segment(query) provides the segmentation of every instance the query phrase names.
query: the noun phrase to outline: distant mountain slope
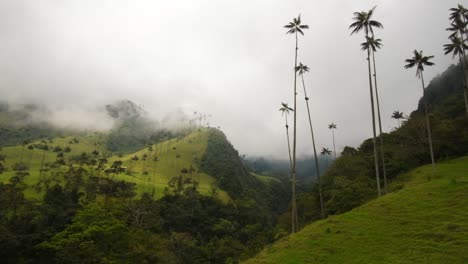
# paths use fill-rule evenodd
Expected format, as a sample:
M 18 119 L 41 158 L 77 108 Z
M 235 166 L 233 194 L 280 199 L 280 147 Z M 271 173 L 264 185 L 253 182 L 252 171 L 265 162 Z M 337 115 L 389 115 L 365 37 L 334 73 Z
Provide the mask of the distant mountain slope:
M 209 195 L 214 191 L 217 197 L 225 202 L 230 200 L 229 195 L 217 186 L 216 178 L 205 173 L 200 170 L 200 160 L 205 154 L 211 130 L 203 128 L 195 131 L 186 136 L 169 139 L 156 144 L 150 145 L 136 152 L 125 155 L 116 155 L 108 151 L 105 145 L 106 135 L 98 133 L 93 133 L 86 136 L 74 136 L 55 138 L 50 140 L 34 141 L 30 144 L 3 148 L 0 153 L 5 156 L 5 163 L 6 171 L 0 175 L 0 181 L 6 182 L 16 173 L 13 169 L 16 163 L 28 166 L 30 175 L 25 177 L 24 182 L 29 186 L 36 186 L 41 182 L 51 181 L 51 175 L 57 172 L 67 170 L 67 166 L 55 164 L 61 151 L 66 164 L 73 164 L 77 167 L 81 159 L 88 159 L 83 166 L 90 174 L 104 176 L 135 183 L 138 193 L 149 192 L 155 192 L 156 197 L 162 197 L 165 188 L 172 177 L 183 174 L 192 177 L 199 182 L 199 192 Z M 114 161 L 121 160 L 126 172 L 115 175 L 106 176 L 104 172 L 97 169 L 99 158 L 108 158 L 105 167 L 109 168 Z M 36 192 L 31 188 L 27 188 L 26 195 L 31 198 L 39 198 L 43 192 Z M 44 157 L 43 173 L 39 178 L 39 170 Z M 48 150 L 44 151 L 42 146 L 48 146 Z M 68 151 L 62 152 L 68 147 Z M 32 145 L 32 149 L 27 147 Z
M 461 158 L 437 164 L 438 175 L 435 179 L 427 180 L 431 173 L 431 167 L 427 165 L 415 169 L 401 177 L 403 189 L 372 201 L 347 213 L 316 222 L 307 226 L 298 233 L 282 239 L 276 243 L 264 249 L 259 255 L 244 263 L 279 263 L 283 264 L 288 263 L 399 263 L 468 263 L 468 254 L 466 250 L 468 246 L 468 156 Z
M 201 170 L 209 174 L 214 176 L 217 180 L 221 188 L 226 190 L 238 197 L 243 196 L 248 189 L 253 189 L 262 183 L 249 173 L 242 163 L 238 153 L 229 142 L 224 134 L 219 130 L 215 129 L 211 129 L 208 136 L 207 149 L 201 160 Z

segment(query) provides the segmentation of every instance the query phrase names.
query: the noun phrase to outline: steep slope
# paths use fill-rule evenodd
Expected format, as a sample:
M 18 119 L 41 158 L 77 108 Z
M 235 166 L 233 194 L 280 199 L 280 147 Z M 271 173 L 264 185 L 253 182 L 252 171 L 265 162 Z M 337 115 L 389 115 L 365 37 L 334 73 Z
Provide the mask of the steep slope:
M 217 187 L 216 178 L 212 175 L 207 174 L 200 169 L 200 161 L 207 151 L 208 140 L 212 132 L 211 129 L 199 129 L 184 137 L 173 138 L 159 143 L 151 145 L 138 151 L 122 157 L 114 156 L 108 159 L 110 164 L 114 161 L 121 160 L 129 173 L 117 175 L 116 178 L 137 184 L 137 189 L 139 193 L 146 192 L 151 193 L 153 187 L 155 188 L 156 196 L 161 198 L 164 190 L 168 185 L 169 180 L 176 175 L 185 174 L 199 182 L 199 191 L 203 194 L 210 194 L 214 191 L 218 198 L 225 202 L 229 201 L 230 197 L 224 190 Z
M 228 202 L 232 195 L 238 196 L 252 189 L 265 189 L 263 184 L 252 175 L 246 171 L 239 159 L 237 152 L 229 142 L 221 131 L 210 128 L 199 128 L 185 136 L 176 137 L 147 146 L 138 151 L 126 155 L 116 154 L 108 150 L 106 144 L 106 134 L 94 133 L 84 136 L 76 136 L 60 137 L 47 140 L 40 140 L 34 141 L 29 144 L 2 148 L 0 154 L 6 157 L 4 163 L 6 170 L 0 176 L 0 182 L 7 182 L 17 173 L 13 168 L 19 164 L 25 166 L 29 175 L 24 177 L 23 181 L 26 185 L 25 193 L 28 198 L 40 198 L 44 193 L 39 189 L 32 186 L 46 185 L 57 180 L 53 175 L 60 172 L 65 173 L 71 164 L 84 168 L 90 174 L 135 183 L 137 194 L 152 193 L 158 198 L 162 197 L 169 182 L 174 176 L 184 175 L 197 181 L 200 193 L 207 195 L 214 195 L 223 202 Z M 110 167 L 116 161 L 122 161 L 123 173 L 114 174 L 105 174 L 105 169 Z M 98 169 L 99 161 L 102 157 L 108 159 L 103 169 Z M 64 162 L 62 165 L 56 162 L 62 158 Z M 40 177 L 40 169 L 43 162 L 43 171 Z M 60 159 L 59 154 L 64 154 Z M 44 150 L 45 145 L 48 149 Z
M 468 254 L 466 250 L 468 246 L 468 156 L 459 159 L 443 162 L 437 165 L 437 178 L 428 181 L 432 169 L 428 165 L 419 167 L 400 177 L 400 183 L 395 183 L 394 188 L 403 188 L 373 201 L 344 214 L 330 217 L 324 220 L 311 224 L 298 233 L 282 239 L 273 245 L 266 248 L 256 257 L 244 263 L 409 263 L 468 263 Z

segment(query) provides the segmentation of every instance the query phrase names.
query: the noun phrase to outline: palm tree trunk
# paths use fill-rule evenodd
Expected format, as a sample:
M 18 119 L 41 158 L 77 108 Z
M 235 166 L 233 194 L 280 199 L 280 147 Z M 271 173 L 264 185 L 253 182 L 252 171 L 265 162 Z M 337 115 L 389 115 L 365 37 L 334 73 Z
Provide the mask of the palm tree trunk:
M 28 166 L 31 171 L 31 167 L 33 152 L 33 151 L 32 149 L 29 157 L 29 159 Z
M 377 106 L 377 112 L 379 128 L 380 149 L 380 151 L 383 169 L 384 187 L 384 193 L 387 193 L 387 185 L 386 168 L 384 154 L 384 147 L 382 131 L 381 117 L 379 99 L 378 93 L 377 78 L 376 72 L 375 55 L 373 50 L 372 49 L 372 53 L 374 76 L 374 82 L 375 94 Z
M 459 54 L 460 66 L 462 70 L 462 72 L 464 76 L 464 100 L 467 114 L 468 116 L 468 99 L 467 95 L 468 87 L 468 78 L 466 60 L 461 58 L 463 57 L 461 56 L 465 57 L 464 52 L 462 53 L 464 54 Z
M 286 126 L 285 124 L 287 138 L 288 148 L 288 152 L 290 164 L 290 168 L 292 172 L 292 164 L 291 151 L 290 144 L 289 131 L 288 127 L 289 128 L 287 119 L 287 115 L 286 113 L 285 118 Z
M 301 75 L 304 92 L 306 105 L 307 106 L 308 116 L 311 134 L 311 139 L 312 139 L 314 155 L 316 171 L 319 189 L 319 197 L 321 209 L 321 218 L 324 219 L 325 217 L 324 206 L 322 192 L 321 180 L 320 176 L 318 160 L 315 141 L 311 119 L 310 110 L 308 102 L 309 98 L 307 96 L 304 79 L 303 75 Z
M 465 43 L 465 39 L 466 41 L 468 38 L 468 31 L 467 26 L 468 24 L 466 24 L 467 22 L 466 18 L 463 16 L 462 15 L 463 23 L 465 23 L 464 34 L 465 32 L 465 38 L 464 38 L 462 33 L 460 33 L 461 37 L 462 43 Z M 467 103 L 468 82 L 467 82 L 465 86 L 465 90 L 464 94 L 465 100 L 465 104 L 467 108 L 467 116 L 468 114 L 468 101 Z M 465 65 L 466 66 L 468 65 L 468 60 L 467 62 L 466 54 L 464 49 L 462 49 L 463 59 Z M 465 76 L 468 76 L 468 68 L 466 67 L 465 67 Z
M 296 30 L 295 37 L 295 63 L 293 71 L 294 71 L 294 119 L 293 138 L 293 142 L 292 165 L 291 175 L 292 187 L 292 200 L 291 204 L 292 210 L 292 233 L 296 232 L 297 215 L 296 200 L 295 186 L 296 182 L 296 138 L 297 132 L 296 134 L 297 122 L 297 110 L 296 106 L 297 106 L 296 98 L 297 92 L 296 93 L 297 75 L 296 70 L 297 64 L 298 42 L 298 36 Z
M 427 127 L 429 144 L 430 150 L 431 159 L 432 167 L 432 177 L 436 176 L 435 175 L 435 163 L 433 149 L 431 132 L 429 119 L 428 112 L 427 102 L 425 94 L 425 86 L 424 81 L 423 74 L 421 71 L 421 76 L 423 92 L 423 100 L 425 108 L 426 123 Z
M 41 164 L 39 174 L 39 178 L 41 178 L 43 166 L 45 157 L 45 153 L 46 151 L 44 148 Z
M 376 176 L 377 188 L 378 196 L 381 197 L 380 182 L 379 170 L 378 159 L 377 150 L 376 137 L 375 118 L 374 103 L 373 88 L 371 75 L 372 73 L 371 69 L 370 56 L 370 47 L 367 51 L 368 72 L 370 93 L 371 109 L 372 118 L 373 140 L 374 154 L 375 172 Z M 367 38 L 367 33 L 366 36 Z
M 334 153 L 334 157 L 336 160 L 337 157 L 336 152 L 335 139 L 334 132 L 334 128 L 332 128 L 332 135 L 333 141 Z

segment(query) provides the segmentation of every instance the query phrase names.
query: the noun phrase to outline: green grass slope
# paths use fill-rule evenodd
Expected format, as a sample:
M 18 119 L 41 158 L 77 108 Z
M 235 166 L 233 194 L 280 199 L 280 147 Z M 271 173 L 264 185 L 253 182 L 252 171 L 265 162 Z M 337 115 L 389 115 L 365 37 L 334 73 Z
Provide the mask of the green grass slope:
M 116 178 L 137 184 L 137 191 L 140 193 L 146 192 L 150 193 L 154 185 L 157 197 L 161 197 L 163 193 L 164 188 L 168 186 L 168 182 L 173 176 L 180 175 L 184 169 L 190 172 L 186 173 L 199 182 L 199 191 L 203 194 L 210 194 L 216 185 L 213 177 L 205 173 L 201 172 L 199 166 L 200 160 L 206 150 L 209 133 L 209 129 L 201 129 L 181 138 L 175 138 L 156 144 L 152 145 L 152 151 L 148 148 L 120 157 L 114 156 L 109 159 L 109 164 L 116 160 L 122 160 L 124 165 L 131 173 L 117 175 Z M 218 198 L 225 202 L 230 200 L 229 196 L 224 190 L 217 189 L 216 194 Z M 136 162 L 131 159 L 135 156 L 139 157 Z M 157 157 L 158 161 L 154 161 L 154 157 Z M 146 161 L 142 159 L 146 155 Z
M 24 182 L 28 187 L 24 191 L 27 198 L 40 199 L 44 193 L 36 191 L 32 187 L 42 180 L 47 180 L 52 172 L 68 170 L 66 166 L 46 169 L 40 178 L 39 170 L 43 156 L 45 163 L 53 163 L 57 158 L 57 153 L 52 151 L 54 147 L 58 146 L 62 148 L 70 147 L 71 151 L 63 155 L 68 164 L 70 159 L 78 157 L 84 152 L 90 154 L 95 150 L 99 151 L 97 158 L 104 156 L 108 157 L 108 168 L 115 160 L 121 160 L 128 171 L 114 176 L 106 176 L 103 172 L 98 173 L 102 177 L 112 177 L 119 180 L 136 183 L 136 188 L 138 195 L 146 192 L 151 193 L 154 187 L 156 198 L 161 197 L 171 178 L 182 173 L 183 169 L 190 170 L 190 175 L 199 182 L 199 192 L 210 196 L 216 184 L 213 177 L 199 170 L 199 162 L 206 150 L 209 133 L 208 129 L 200 129 L 182 138 L 168 140 L 152 146 L 152 150 L 145 148 L 137 152 L 122 156 L 114 155 L 106 150 L 105 143 L 105 136 L 98 133 L 93 133 L 86 136 L 76 136 L 57 138 L 45 143 L 39 140 L 30 143 L 30 145 L 39 144 L 47 144 L 51 150 L 46 151 L 35 148 L 31 150 L 24 146 L 3 147 L 0 154 L 6 156 L 5 165 L 7 171 L 0 175 L 0 182 L 7 182 L 15 173 L 12 168 L 15 164 L 21 162 L 28 166 L 30 175 L 25 177 Z M 217 188 L 216 195 L 222 201 L 227 202 L 231 199 L 226 192 Z M 94 166 L 84 166 L 93 176 L 98 174 Z M 131 161 L 134 156 L 138 156 L 138 161 Z M 146 162 L 142 159 L 146 153 Z M 159 160 L 154 161 L 155 155 Z
M 417 168 L 402 176 L 403 188 L 366 204 L 342 215 L 332 216 L 325 220 L 319 221 L 307 226 L 297 234 L 291 235 L 266 248 L 254 258 L 244 262 L 248 263 L 383 263 L 468 263 L 468 156 L 454 160 L 437 164 L 437 176 L 429 181 L 431 170 L 430 165 Z

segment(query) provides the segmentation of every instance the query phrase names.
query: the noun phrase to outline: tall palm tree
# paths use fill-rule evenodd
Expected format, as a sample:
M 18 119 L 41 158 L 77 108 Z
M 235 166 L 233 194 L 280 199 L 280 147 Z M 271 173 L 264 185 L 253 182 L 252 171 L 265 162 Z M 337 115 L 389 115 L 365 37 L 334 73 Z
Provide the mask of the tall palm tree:
M 351 34 L 357 33 L 363 30 L 364 31 L 366 40 L 370 37 L 369 34 L 373 34 L 373 27 L 377 28 L 381 28 L 383 27 L 381 23 L 372 19 L 372 17 L 375 7 L 368 11 L 355 12 L 353 18 L 354 22 L 348 27 L 352 30 Z M 372 74 L 370 61 L 371 49 L 367 49 L 368 76 L 369 80 L 369 86 L 371 106 L 372 122 L 373 135 L 374 157 L 374 162 L 376 178 L 378 196 L 381 196 L 379 170 L 377 150 L 376 137 L 375 119 L 374 102 L 373 87 L 371 74 Z
M 325 156 L 327 162 L 327 166 L 328 168 L 329 157 L 331 154 L 331 150 L 330 150 L 327 148 L 323 147 L 321 153 L 322 156 Z
M 452 28 L 455 24 L 459 28 L 455 28 L 455 31 L 459 31 L 461 35 L 465 34 L 465 37 L 462 36 L 462 39 L 468 39 L 467 23 L 468 21 L 468 9 L 466 9 L 463 5 L 459 4 L 456 8 L 450 8 L 449 11 L 453 11 L 451 12 L 449 18 L 452 23 Z M 464 25 L 461 27 L 459 26 Z
M 382 133 L 382 127 L 380 107 L 378 92 L 377 78 L 376 69 L 375 56 L 375 52 L 383 46 L 381 39 L 375 39 L 373 32 L 371 37 L 366 37 L 366 41 L 363 43 L 361 45 L 362 50 L 365 51 L 370 49 L 372 58 L 373 71 L 374 81 L 375 94 L 377 110 L 377 114 L 379 130 L 380 150 L 382 164 L 384 183 L 384 192 L 387 193 L 386 167 L 384 153 L 384 146 Z
M 287 117 L 290 111 L 294 111 L 293 109 L 289 107 L 287 103 L 283 103 L 282 101 L 281 106 L 281 108 L 279 109 L 285 117 L 285 125 L 287 138 L 288 150 L 289 159 L 290 163 L 290 168 L 292 172 L 292 162 L 290 145 L 289 132 L 289 128 L 288 121 Z
M 446 54 L 452 53 L 453 57 L 454 58 L 457 54 L 459 58 L 459 63 L 462 70 L 462 73 L 464 77 L 463 84 L 464 82 L 464 96 L 465 106 L 467 114 L 468 116 L 468 82 L 467 63 L 465 59 L 465 50 L 468 49 L 468 45 L 465 42 L 463 38 L 463 34 L 458 35 L 451 35 L 449 38 L 451 42 L 452 43 L 446 44 L 444 46 L 445 54 L 448 55 Z
M 323 147 L 321 153 L 323 155 L 331 155 L 332 151 L 327 148 Z
M 309 98 L 307 95 L 304 78 L 304 73 L 308 72 L 309 71 L 309 67 L 301 63 L 298 64 L 300 65 L 296 67 L 296 72 L 301 76 L 303 87 L 306 105 L 307 107 L 308 116 L 310 128 L 311 136 L 313 147 L 315 164 L 318 184 L 319 188 L 319 195 L 321 210 L 321 218 L 324 219 L 325 217 L 325 213 L 322 193 L 322 189 L 319 169 L 318 158 L 316 147 L 315 140 L 311 118 L 310 109 L 308 102 L 309 102 Z
M 42 174 L 43 168 L 45 157 L 46 150 L 47 151 L 49 150 L 49 146 L 48 145 L 44 145 L 40 148 L 42 148 L 43 152 L 40 168 L 39 173 L 39 178 L 41 178 Z
M 292 173 L 291 171 L 292 184 L 292 233 L 295 233 L 297 230 L 297 226 L 298 220 L 297 216 L 296 195 L 295 191 L 296 167 L 296 137 L 297 123 L 296 125 L 297 117 L 297 111 L 294 111 L 293 124 L 293 140 L 292 163 Z M 296 89 L 297 85 L 297 75 L 296 71 L 297 63 L 298 39 L 298 33 L 304 35 L 303 29 L 309 29 L 308 25 L 302 25 L 300 14 L 298 17 L 292 19 L 294 20 L 283 27 L 289 29 L 286 34 L 295 34 L 295 62 L 293 70 L 294 72 L 294 104 L 293 108 L 296 110 L 297 101 L 296 98 L 297 93 Z
M 153 184 L 151 194 L 154 199 L 155 191 L 155 185 L 156 169 L 156 164 L 159 160 L 157 155 L 155 154 L 154 158 L 153 159 L 153 176 L 152 181 L 153 179 Z
M 135 154 L 132 158 L 131 156 L 131 176 L 134 176 L 135 166 L 136 168 L 136 163 L 139 159 L 140 158 L 136 155 Z
M 407 69 L 416 66 L 416 77 L 421 79 L 422 83 L 423 95 L 423 99 L 425 110 L 426 124 L 427 128 L 429 145 L 430 149 L 430 153 L 432 165 L 432 176 L 436 175 L 435 174 L 435 165 L 433 149 L 431 132 L 429 119 L 428 112 L 427 102 L 425 94 L 425 86 L 423 74 L 424 66 L 431 66 L 435 63 L 428 61 L 435 56 L 423 56 L 423 52 L 421 51 L 414 50 L 414 54 L 413 58 L 404 60 L 407 64 L 404 67 Z
M 398 123 L 398 127 L 400 128 L 401 127 L 400 123 L 400 119 L 403 119 L 404 118 L 404 114 L 401 112 L 397 110 L 398 111 L 394 111 L 391 117 L 391 118 L 396 119 L 397 119 Z
M 337 125 L 333 123 L 332 123 L 328 125 L 328 127 L 332 132 L 333 143 L 334 151 L 334 155 L 335 159 L 337 158 L 336 153 L 335 139 L 335 135 L 334 131 L 337 129 Z

